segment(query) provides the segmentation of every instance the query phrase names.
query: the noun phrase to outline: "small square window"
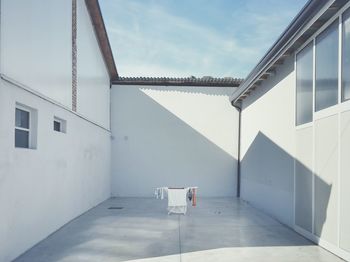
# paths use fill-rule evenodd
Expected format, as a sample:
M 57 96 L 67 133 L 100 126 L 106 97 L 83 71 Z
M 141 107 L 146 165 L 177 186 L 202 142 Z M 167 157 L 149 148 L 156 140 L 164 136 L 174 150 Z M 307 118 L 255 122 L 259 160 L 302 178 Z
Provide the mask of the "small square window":
M 61 122 L 54 120 L 54 130 L 60 132 L 61 132 Z
M 53 130 L 59 132 L 66 133 L 66 120 L 60 119 L 62 118 L 54 117 L 53 126 Z

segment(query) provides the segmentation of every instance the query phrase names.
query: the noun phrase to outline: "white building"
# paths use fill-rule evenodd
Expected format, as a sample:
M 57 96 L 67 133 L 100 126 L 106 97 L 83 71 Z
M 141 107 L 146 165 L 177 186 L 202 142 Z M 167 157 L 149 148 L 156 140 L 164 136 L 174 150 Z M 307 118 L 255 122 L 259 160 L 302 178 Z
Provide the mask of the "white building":
M 344 258 L 350 260 L 350 212 L 346 209 L 350 199 L 349 159 L 350 137 L 349 89 L 350 29 L 350 3 L 346 1 L 309 1 L 263 58 L 231 97 L 232 104 L 242 107 L 241 120 L 240 160 L 241 197 L 294 229 L 306 237 Z
M 1 50 L 0 111 L 1 126 L 0 131 L 0 214 L 0 261 L 7 261 L 11 260 L 56 230 L 69 221 L 112 195 L 110 184 L 111 179 L 110 166 L 111 159 L 110 126 L 110 78 L 115 76 L 114 67 L 106 67 L 106 57 L 100 51 L 108 41 L 101 29 L 103 25 L 97 1 L 89 1 L 86 7 L 84 1 L 76 1 L 76 6 L 72 8 L 72 1 L 39 1 L 35 0 L 25 1 L 1 0 Z M 76 31 L 77 51 L 77 71 L 74 64 L 75 50 L 71 45 Z M 77 32 L 71 22 L 76 22 Z M 72 16 L 73 9 L 77 16 Z M 76 90 L 77 96 L 71 95 Z
M 315 242 L 346 259 L 350 259 L 350 214 L 345 205 L 350 200 L 349 185 L 350 111 L 349 93 L 350 47 L 350 2 L 343 0 L 310 0 L 245 80 L 229 78 L 123 78 L 118 75 L 97 0 L 46 1 L 36 0 L 1 0 L 0 103 L 0 261 L 10 261 L 73 219 L 112 196 L 123 197 L 151 197 L 155 187 L 167 185 L 180 186 L 187 184 L 200 186 L 200 196 L 238 196 Z

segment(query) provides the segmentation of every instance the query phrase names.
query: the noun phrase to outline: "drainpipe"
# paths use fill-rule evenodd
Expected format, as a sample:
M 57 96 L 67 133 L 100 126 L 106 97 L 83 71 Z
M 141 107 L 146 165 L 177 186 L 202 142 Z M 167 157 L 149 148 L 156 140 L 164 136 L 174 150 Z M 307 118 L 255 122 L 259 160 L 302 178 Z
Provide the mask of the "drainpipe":
M 237 158 L 237 198 L 240 198 L 241 192 L 241 167 L 240 163 L 241 159 L 240 160 L 241 142 L 241 111 L 242 111 L 241 107 L 235 104 L 233 100 L 230 104 L 238 110 L 239 114 L 238 133 Z

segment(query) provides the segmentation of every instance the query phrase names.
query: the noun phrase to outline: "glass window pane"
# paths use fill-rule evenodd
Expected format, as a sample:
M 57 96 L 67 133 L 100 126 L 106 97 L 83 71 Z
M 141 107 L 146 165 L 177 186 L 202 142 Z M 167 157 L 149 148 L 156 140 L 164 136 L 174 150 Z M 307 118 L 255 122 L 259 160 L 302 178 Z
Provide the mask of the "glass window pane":
M 54 130 L 60 132 L 61 130 L 61 123 L 57 121 L 54 121 Z
M 323 32 L 316 38 L 316 68 L 315 91 L 315 110 L 318 111 L 333 105 L 337 104 L 338 100 L 338 41 L 339 37 L 338 32 L 338 20 L 337 20 L 332 24 Z
M 342 40 L 343 38 L 342 45 L 342 101 L 344 101 L 350 99 L 350 9 L 343 14 L 343 23 Z
M 28 148 L 29 148 L 29 131 L 27 131 L 15 129 L 15 147 Z
M 29 129 L 29 112 L 16 108 L 16 110 L 15 123 L 16 127 L 26 128 Z
M 307 123 L 312 121 L 313 107 L 312 108 L 313 98 L 313 48 L 312 42 L 298 53 L 296 58 L 297 60 L 297 67 L 296 65 L 297 70 L 296 75 L 297 73 L 296 94 L 296 106 L 297 110 L 296 115 L 296 121 L 297 125 Z

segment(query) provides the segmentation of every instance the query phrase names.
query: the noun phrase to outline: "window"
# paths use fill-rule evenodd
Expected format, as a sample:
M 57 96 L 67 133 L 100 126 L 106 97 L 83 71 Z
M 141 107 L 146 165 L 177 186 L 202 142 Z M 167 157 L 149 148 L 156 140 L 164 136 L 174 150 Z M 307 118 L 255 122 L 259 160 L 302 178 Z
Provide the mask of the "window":
M 16 103 L 15 112 L 15 148 L 26 148 L 35 149 L 37 141 L 37 110 L 18 103 Z
M 312 121 L 313 115 L 313 61 L 313 44 L 312 42 L 298 53 L 296 57 L 296 75 L 297 79 L 296 86 L 296 124 L 299 125 L 307 123 Z
M 15 147 L 25 148 L 29 148 L 30 140 L 30 112 L 23 109 L 17 108 L 16 107 L 15 118 Z
M 62 118 L 54 117 L 53 126 L 54 131 L 65 133 L 66 133 L 66 120 L 60 119 Z
M 343 14 L 343 18 L 342 41 L 342 101 L 345 101 L 350 99 L 350 9 Z
M 58 120 L 54 120 L 54 130 L 60 132 L 61 132 L 61 122 L 57 121 Z
M 337 20 L 332 24 L 316 38 L 316 62 L 315 97 L 315 111 L 318 111 L 334 105 L 338 103 L 338 43 L 339 39 L 338 30 L 338 20 Z

